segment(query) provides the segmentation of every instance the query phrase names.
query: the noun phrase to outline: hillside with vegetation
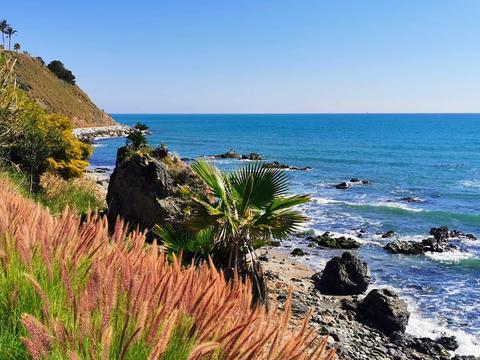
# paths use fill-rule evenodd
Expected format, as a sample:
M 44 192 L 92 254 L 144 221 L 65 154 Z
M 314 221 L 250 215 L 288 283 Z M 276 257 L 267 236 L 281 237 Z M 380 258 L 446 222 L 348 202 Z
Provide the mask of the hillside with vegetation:
M 27 54 L 12 52 L 12 54 L 17 60 L 15 71 L 19 88 L 21 89 L 42 108 L 50 113 L 55 113 L 64 115 L 70 118 L 74 127 L 82 127 L 105 126 L 116 124 L 111 116 L 97 107 L 87 95 L 72 81 L 67 78 L 63 79 L 58 77 L 49 67 L 44 64 L 42 59 L 32 57 Z

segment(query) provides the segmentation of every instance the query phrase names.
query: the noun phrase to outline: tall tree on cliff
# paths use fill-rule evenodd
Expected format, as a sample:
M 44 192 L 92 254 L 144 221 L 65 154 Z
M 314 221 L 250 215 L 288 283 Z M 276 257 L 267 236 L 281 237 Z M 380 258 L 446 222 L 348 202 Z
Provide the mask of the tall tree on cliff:
M 5 45 L 5 37 L 6 31 L 9 26 L 8 22 L 5 20 L 0 20 L 0 31 L 2 34 L 2 43 L 4 47 Z
M 10 26 L 8 26 L 5 32 L 6 36 L 7 34 L 8 44 L 8 50 L 11 50 L 11 39 L 14 34 L 17 33 L 17 30 L 14 29 Z

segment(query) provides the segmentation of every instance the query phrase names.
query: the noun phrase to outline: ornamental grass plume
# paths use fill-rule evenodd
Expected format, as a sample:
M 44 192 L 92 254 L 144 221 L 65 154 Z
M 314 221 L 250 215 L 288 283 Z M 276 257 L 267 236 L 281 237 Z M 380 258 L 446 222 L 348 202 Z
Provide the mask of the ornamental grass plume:
M 300 329 L 292 328 L 290 322 L 291 298 L 287 302 L 285 310 L 267 313 L 263 307 L 252 306 L 251 284 L 237 279 L 227 283 L 222 273 L 216 270 L 211 261 L 195 266 L 183 267 L 177 257 L 170 261 L 154 244 L 146 245 L 144 234 L 137 232 L 128 234 L 125 226 L 118 221 L 113 235 L 109 235 L 106 219 L 93 215 L 82 222 L 73 211 L 67 210 L 57 217 L 52 217 L 47 210 L 15 193 L 5 181 L 0 182 L 0 349 L 12 358 L 133 359 L 334 359 L 334 350 L 326 351 L 326 339 L 319 339 L 308 326 L 308 316 Z

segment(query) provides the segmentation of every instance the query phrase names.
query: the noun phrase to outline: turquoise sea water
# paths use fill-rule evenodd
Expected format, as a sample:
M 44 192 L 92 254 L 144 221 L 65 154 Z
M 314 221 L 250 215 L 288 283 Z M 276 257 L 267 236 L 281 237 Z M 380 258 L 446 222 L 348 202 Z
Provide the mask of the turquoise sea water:
M 146 123 L 151 129 L 150 140 L 152 144 L 166 143 L 171 151 L 188 158 L 221 153 L 232 149 L 240 153 L 259 152 L 268 160 L 300 167 L 311 166 L 310 172 L 289 171 L 292 185 L 291 191 L 311 194 L 314 201 L 303 209 L 312 220 L 307 226 L 319 232 L 327 231 L 355 235 L 361 229 L 365 230 L 364 244 L 357 254 L 370 265 L 375 286 L 386 285 L 396 288 L 409 300 L 412 316 L 408 331 L 418 335 L 434 334 L 443 331 L 454 332 L 461 341 L 461 353 L 480 354 L 480 240 L 458 243 L 463 252 L 440 256 L 419 256 L 409 257 L 387 254 L 382 248 L 386 241 L 379 234 L 393 229 L 400 238 L 421 240 L 427 235 L 431 227 L 446 226 L 480 236 L 480 114 L 383 115 L 379 114 L 317 115 L 114 115 L 118 122 L 132 124 L 138 121 Z M 91 166 L 114 166 L 116 147 L 124 144 L 124 139 L 98 139 Z M 336 251 L 314 251 L 297 239 L 285 242 L 285 251 L 291 246 L 306 248 L 311 255 L 301 260 L 319 270 Z M 330 186 L 353 177 L 369 180 L 369 184 L 344 190 L 336 190 Z M 227 170 L 242 164 L 238 160 L 217 160 L 217 165 Z M 399 200 L 405 197 L 415 197 L 423 202 L 409 203 Z

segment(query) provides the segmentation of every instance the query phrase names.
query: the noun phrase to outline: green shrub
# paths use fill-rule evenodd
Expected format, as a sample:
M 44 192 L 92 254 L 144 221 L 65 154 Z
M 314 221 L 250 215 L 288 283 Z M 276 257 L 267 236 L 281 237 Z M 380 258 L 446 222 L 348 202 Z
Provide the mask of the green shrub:
M 60 79 L 66 81 L 66 82 L 74 85 L 75 83 L 75 77 L 71 71 L 65 68 L 64 64 L 61 61 L 57 60 L 53 60 L 53 61 L 49 63 L 47 67 Z

